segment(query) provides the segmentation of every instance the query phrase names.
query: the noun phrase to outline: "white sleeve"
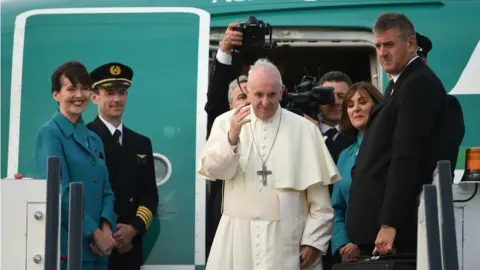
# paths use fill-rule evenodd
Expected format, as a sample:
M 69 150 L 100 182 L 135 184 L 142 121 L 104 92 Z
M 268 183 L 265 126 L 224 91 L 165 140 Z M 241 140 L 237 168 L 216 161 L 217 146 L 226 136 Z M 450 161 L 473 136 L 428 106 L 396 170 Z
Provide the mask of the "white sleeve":
M 228 133 L 223 130 L 227 128 L 222 128 L 217 118 L 213 124 L 210 136 L 202 152 L 200 159 L 200 167 L 198 171 L 200 175 L 210 180 L 220 179 L 224 180 L 228 180 L 233 178 L 237 170 L 240 157 L 239 148 L 240 141 L 234 146 L 230 145 L 228 138 Z
M 222 64 L 227 65 L 231 65 L 232 63 L 232 55 L 230 54 L 228 54 L 219 49 L 217 52 L 216 57 L 217 61 L 221 63 Z
M 321 255 L 325 255 L 326 254 L 333 230 L 333 210 L 331 203 L 328 187 L 320 183 L 318 183 L 311 186 L 306 190 L 307 194 L 307 200 L 309 207 L 309 211 L 302 238 L 301 245 L 309 245 L 319 250 Z

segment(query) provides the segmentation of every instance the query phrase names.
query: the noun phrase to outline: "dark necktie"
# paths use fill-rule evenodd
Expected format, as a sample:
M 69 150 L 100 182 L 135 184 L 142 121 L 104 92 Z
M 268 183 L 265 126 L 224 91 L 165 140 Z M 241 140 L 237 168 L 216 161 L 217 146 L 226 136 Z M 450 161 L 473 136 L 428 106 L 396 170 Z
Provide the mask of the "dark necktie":
M 333 138 L 338 132 L 339 131 L 335 128 L 333 128 L 329 129 L 327 132 L 326 131 L 324 135 L 328 136 L 326 141 L 327 147 L 330 146 L 328 145 L 334 142 Z
M 386 89 L 385 92 L 384 98 L 388 98 L 390 97 L 392 93 L 394 88 L 393 88 L 395 83 L 394 83 L 393 79 L 391 79 L 388 84 Z
M 113 135 L 114 140 L 118 146 L 121 146 L 120 141 L 120 137 L 121 133 L 118 129 L 116 130 L 115 131 Z

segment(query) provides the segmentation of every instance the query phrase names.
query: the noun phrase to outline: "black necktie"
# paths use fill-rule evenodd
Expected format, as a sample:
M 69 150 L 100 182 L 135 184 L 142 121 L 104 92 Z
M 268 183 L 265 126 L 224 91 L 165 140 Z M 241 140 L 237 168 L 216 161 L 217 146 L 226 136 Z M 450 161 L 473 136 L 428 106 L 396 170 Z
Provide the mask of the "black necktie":
M 389 82 L 385 91 L 385 95 L 384 96 L 385 98 L 389 98 L 390 97 L 392 93 L 394 88 L 393 88 L 395 83 L 394 82 L 392 78 Z
M 118 129 L 116 130 L 115 131 L 113 135 L 114 140 L 119 147 L 120 145 L 120 139 L 121 133 Z
M 327 137 L 326 143 L 328 147 L 329 142 L 330 143 L 333 143 L 333 138 L 338 132 L 338 130 L 336 128 L 332 128 L 330 129 L 326 132 L 325 133 L 324 135 L 328 136 Z

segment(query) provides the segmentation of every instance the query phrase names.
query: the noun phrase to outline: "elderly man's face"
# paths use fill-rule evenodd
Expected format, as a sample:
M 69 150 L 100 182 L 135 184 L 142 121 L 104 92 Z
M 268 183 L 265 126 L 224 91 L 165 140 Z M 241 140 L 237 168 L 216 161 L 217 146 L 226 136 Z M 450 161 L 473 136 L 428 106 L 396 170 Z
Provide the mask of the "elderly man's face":
M 241 90 L 238 86 L 232 90 L 232 101 L 230 105 L 230 109 L 232 109 L 236 108 L 242 104 L 247 98 L 246 94 L 244 93 L 246 90 L 246 82 L 240 84 L 242 88 Z M 243 89 L 243 93 L 242 91 Z
M 248 97 L 252 105 L 253 111 L 256 117 L 263 120 L 267 120 L 274 116 L 278 108 L 284 90 L 284 86 L 279 84 L 279 79 L 273 72 L 260 68 L 253 70 L 249 76 Z

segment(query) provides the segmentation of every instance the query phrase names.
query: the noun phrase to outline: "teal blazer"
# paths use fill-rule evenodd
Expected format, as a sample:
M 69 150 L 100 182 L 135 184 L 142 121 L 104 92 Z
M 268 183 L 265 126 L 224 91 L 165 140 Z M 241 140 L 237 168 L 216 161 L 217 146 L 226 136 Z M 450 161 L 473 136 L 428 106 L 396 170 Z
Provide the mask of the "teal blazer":
M 349 195 L 351 183 L 351 170 L 355 163 L 358 150 L 364 136 L 360 133 L 358 134 L 356 142 L 341 152 L 337 163 L 337 167 L 342 178 L 343 179 L 333 184 L 332 199 L 332 206 L 334 210 L 334 219 L 333 232 L 331 240 L 332 250 L 332 254 L 335 254 L 343 246 L 350 243 L 346 230 L 346 219 Z
M 61 171 L 61 230 L 60 235 L 62 256 L 68 256 L 68 228 L 69 206 L 69 183 L 74 182 L 82 182 L 84 186 L 84 216 L 83 225 L 82 262 L 90 262 L 108 263 L 108 256 L 100 257 L 91 252 L 89 245 L 93 240 L 93 232 L 101 226 L 102 220 L 109 221 L 114 232 L 116 227 L 116 216 L 114 212 L 114 195 L 109 182 L 108 172 L 105 161 L 104 147 L 100 138 L 86 127 L 81 116 L 77 124 L 74 124 L 57 111 L 52 118 L 41 127 L 37 134 L 34 157 L 41 179 L 46 179 L 47 169 L 47 157 L 56 156 L 60 157 Z

